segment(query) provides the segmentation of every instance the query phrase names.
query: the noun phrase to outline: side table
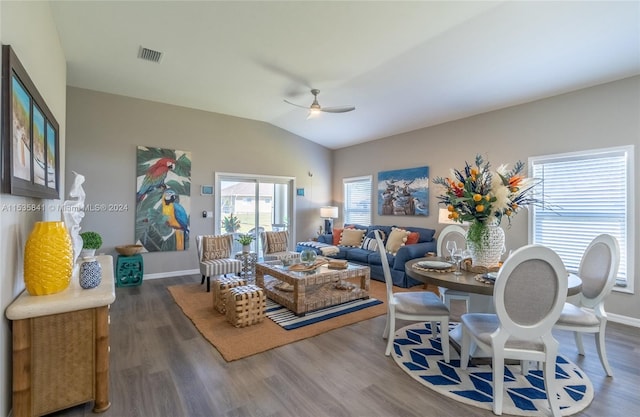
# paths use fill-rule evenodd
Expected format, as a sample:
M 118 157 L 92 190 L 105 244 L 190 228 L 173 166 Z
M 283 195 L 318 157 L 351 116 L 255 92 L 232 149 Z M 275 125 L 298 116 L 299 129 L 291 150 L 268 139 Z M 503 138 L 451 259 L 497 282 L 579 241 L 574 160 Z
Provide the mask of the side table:
M 32 296 L 24 291 L 9 305 L 4 314 L 12 322 L 13 344 L 13 389 L 13 417 L 33 417 L 48 414 L 86 402 L 94 401 L 93 412 L 104 412 L 110 407 L 109 392 L 109 307 L 115 300 L 113 261 L 112 256 L 96 256 L 102 268 L 102 280 L 98 287 L 88 290 L 82 289 L 76 272 L 68 288 L 60 292 L 45 296 Z
M 241 271 L 239 275 L 247 279 L 247 283 L 255 283 L 255 268 L 258 258 L 258 254 L 255 252 L 249 252 L 247 253 L 243 252 L 239 252 L 235 254 L 235 259 L 242 260 L 242 266 Z
M 130 256 L 118 255 L 116 266 L 116 284 L 118 287 L 135 286 L 141 285 L 143 278 L 143 272 L 144 268 L 142 255 L 138 254 Z

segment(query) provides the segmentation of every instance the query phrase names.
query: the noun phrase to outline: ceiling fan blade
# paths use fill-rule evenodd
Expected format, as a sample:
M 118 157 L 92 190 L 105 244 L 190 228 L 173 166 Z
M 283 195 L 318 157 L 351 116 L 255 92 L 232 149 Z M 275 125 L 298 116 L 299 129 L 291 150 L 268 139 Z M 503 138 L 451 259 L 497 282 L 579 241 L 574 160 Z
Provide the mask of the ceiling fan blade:
M 291 105 L 302 108 L 307 109 L 309 109 L 309 106 L 304 106 L 293 103 L 285 99 L 283 101 Z
M 339 107 L 322 107 L 320 110 L 324 112 L 335 113 L 340 113 L 349 112 L 355 110 L 355 106 L 341 106 Z

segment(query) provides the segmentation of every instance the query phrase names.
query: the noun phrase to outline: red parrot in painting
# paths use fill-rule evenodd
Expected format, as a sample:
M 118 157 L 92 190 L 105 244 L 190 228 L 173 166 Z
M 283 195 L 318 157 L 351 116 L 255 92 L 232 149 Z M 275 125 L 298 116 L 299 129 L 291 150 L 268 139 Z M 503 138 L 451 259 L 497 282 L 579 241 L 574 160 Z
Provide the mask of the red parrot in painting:
M 173 189 L 167 189 L 163 194 L 162 214 L 167 217 L 167 225 L 175 229 L 176 239 L 176 250 L 185 250 L 185 240 L 188 240 L 189 227 L 188 220 L 188 216 L 185 209 L 178 201 L 178 196 Z
M 147 194 L 157 188 L 160 187 L 166 188 L 164 181 L 169 171 L 175 169 L 176 161 L 169 158 L 161 158 L 148 169 L 141 185 L 137 193 L 137 203 L 143 201 Z

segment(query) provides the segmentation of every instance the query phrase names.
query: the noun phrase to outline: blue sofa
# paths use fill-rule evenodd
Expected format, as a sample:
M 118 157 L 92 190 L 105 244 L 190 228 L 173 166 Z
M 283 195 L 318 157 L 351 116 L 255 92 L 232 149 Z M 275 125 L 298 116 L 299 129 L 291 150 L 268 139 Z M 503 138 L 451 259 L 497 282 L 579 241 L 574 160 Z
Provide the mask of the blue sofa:
M 408 276 L 405 272 L 405 263 L 410 260 L 426 256 L 428 252 L 436 252 L 436 242 L 434 238 L 435 230 L 426 228 L 414 227 L 394 226 L 419 234 L 418 243 L 402 246 L 395 255 L 387 253 L 393 284 L 399 287 L 408 288 L 423 283 Z M 372 251 L 356 247 L 346 247 L 338 246 L 340 252 L 330 257 L 338 259 L 344 259 L 357 264 L 366 265 L 370 267 L 372 279 L 384 282 L 384 276 L 379 251 Z M 366 230 L 365 237 L 374 237 L 373 230 L 379 229 L 385 233 L 385 244 L 393 226 L 374 225 L 368 226 L 356 224 L 352 225 L 346 224 L 345 227 L 353 226 L 357 229 Z M 333 245 L 333 234 L 319 235 L 318 242 Z M 310 247 L 299 244 L 295 250 L 299 252 Z M 319 249 L 315 249 L 317 253 L 321 254 Z

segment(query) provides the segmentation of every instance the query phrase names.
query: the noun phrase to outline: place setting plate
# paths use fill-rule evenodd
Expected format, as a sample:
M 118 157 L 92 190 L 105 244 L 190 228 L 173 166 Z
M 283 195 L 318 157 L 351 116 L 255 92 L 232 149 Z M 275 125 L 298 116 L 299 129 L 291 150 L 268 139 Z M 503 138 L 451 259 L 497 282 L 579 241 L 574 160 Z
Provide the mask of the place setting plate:
M 425 261 L 420 261 L 414 264 L 415 268 L 429 271 L 448 272 L 454 269 L 456 266 L 448 262 L 435 260 L 429 260 Z

